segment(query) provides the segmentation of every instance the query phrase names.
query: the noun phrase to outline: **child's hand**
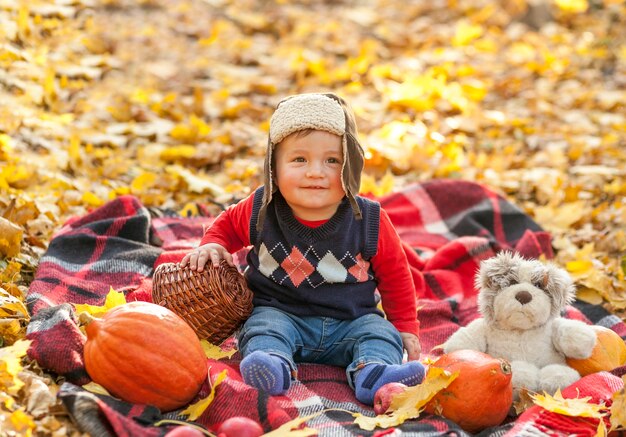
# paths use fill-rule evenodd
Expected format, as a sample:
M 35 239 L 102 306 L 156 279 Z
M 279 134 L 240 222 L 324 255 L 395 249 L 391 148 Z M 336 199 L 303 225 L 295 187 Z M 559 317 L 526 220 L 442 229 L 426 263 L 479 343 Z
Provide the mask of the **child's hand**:
M 228 264 L 232 266 L 234 265 L 232 255 L 222 246 L 216 243 L 208 243 L 197 248 L 186 254 L 180 263 L 181 267 L 185 267 L 188 263 L 191 270 L 197 270 L 198 272 L 202 272 L 206 264 L 210 261 L 214 267 L 217 267 L 222 259 L 226 260 Z
M 400 332 L 404 348 L 407 350 L 408 360 L 411 361 L 415 360 L 419 360 L 421 351 L 421 346 L 419 340 L 417 336 L 411 333 L 404 332 Z

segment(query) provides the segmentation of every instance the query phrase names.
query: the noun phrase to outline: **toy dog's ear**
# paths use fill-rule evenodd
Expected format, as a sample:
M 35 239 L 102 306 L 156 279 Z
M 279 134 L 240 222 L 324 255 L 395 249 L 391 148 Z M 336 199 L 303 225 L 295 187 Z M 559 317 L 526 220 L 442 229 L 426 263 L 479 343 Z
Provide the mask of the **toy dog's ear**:
M 546 272 L 545 277 L 547 281 L 543 289 L 550 294 L 553 304 L 553 313 L 558 314 L 567 305 L 572 303 L 575 298 L 576 288 L 571 277 L 567 271 L 553 264 L 548 264 L 546 267 Z
M 508 251 L 504 251 L 499 253 L 495 256 L 481 262 L 479 272 L 475 279 L 475 287 L 479 290 L 484 290 L 488 289 L 493 291 L 497 291 L 508 286 L 517 269 L 516 268 L 522 259 L 519 255 Z

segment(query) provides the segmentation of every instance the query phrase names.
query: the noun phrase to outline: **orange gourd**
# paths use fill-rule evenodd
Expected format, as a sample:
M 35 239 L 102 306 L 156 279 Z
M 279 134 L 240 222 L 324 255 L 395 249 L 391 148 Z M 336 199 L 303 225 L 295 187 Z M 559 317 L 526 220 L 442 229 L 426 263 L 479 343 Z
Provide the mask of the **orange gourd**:
M 146 302 L 131 302 L 111 309 L 101 318 L 95 318 L 86 313 L 80 315 L 81 322 L 86 325 L 87 340 L 84 349 L 84 358 L 86 370 L 92 380 L 105 388 L 113 395 L 127 402 L 154 405 L 164 412 L 179 408 L 189 403 L 199 391 L 203 383 L 207 378 L 207 358 L 195 333 L 184 320 L 171 311 L 158 305 Z
M 513 403 L 513 395 L 511 367 L 507 361 L 494 358 L 482 352 L 471 350 L 458 350 L 441 356 L 431 365 L 453 372 L 459 371 L 459 375 L 450 385 L 439 392 L 426 404 L 425 411 L 445 417 L 455 422 L 465 430 L 471 433 L 475 433 L 487 427 L 499 425 L 506 417 Z
M 610 329 L 599 325 L 593 325 L 597 338 L 597 342 L 590 357 L 585 359 L 577 359 L 567 358 L 566 362 L 571 367 L 578 371 L 582 376 L 601 371 L 609 371 L 626 364 L 626 343 L 617 333 Z

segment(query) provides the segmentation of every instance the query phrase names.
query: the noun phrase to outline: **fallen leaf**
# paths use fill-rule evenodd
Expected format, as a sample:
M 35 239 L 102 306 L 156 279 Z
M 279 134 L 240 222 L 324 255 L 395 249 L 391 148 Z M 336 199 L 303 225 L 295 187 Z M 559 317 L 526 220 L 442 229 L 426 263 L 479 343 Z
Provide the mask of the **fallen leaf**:
M 220 346 L 214 345 L 210 343 L 205 339 L 201 339 L 201 345 L 203 349 L 206 356 L 211 359 L 219 360 L 226 357 L 231 358 L 238 350 L 235 348 L 227 350 L 222 349 Z
M 215 397 L 215 392 L 216 388 L 220 385 L 227 376 L 227 370 L 223 370 L 216 378 L 214 382 L 211 385 L 211 391 L 209 395 L 205 398 L 200 400 L 193 404 L 192 404 L 185 409 L 179 414 L 189 416 L 187 420 L 193 421 L 200 417 L 205 410 L 210 406 L 213 401 Z
M 104 305 L 101 306 L 85 304 L 74 304 L 75 309 L 78 314 L 86 312 L 94 316 L 98 317 L 104 314 L 109 310 L 114 307 L 126 304 L 126 301 L 124 293 L 116 291 L 111 286 L 109 292 L 106 296 Z
M 355 418 L 354 422 L 362 429 L 373 431 L 376 427 L 387 428 L 400 425 L 407 420 L 417 418 L 420 414 L 425 404 L 441 390 L 447 387 L 458 376 L 459 372 L 451 373 L 443 369 L 431 366 L 428 370 L 425 378 L 423 382 L 417 386 L 409 387 L 394 397 L 387 413 L 373 417 L 365 416 L 359 413 L 352 413 Z
M 319 431 L 312 428 L 300 428 L 301 425 L 314 418 L 329 411 L 339 411 L 350 412 L 340 409 L 328 409 L 306 416 L 296 418 L 290 421 L 285 423 L 278 428 L 270 432 L 262 435 L 265 437 L 305 437 L 318 435 Z
M 110 396 L 110 393 L 102 386 L 92 381 L 88 383 L 81 386 L 84 389 L 92 393 Z
M 21 244 L 23 233 L 23 229 L 19 226 L 3 217 L 0 217 L 0 255 L 8 258 L 16 256 L 20 251 Z
M 560 389 L 553 396 L 546 393 L 542 394 L 531 394 L 534 403 L 544 408 L 549 411 L 556 413 L 574 417 L 585 417 L 602 418 L 605 414 L 601 412 L 605 406 L 592 403 L 588 403 L 591 397 L 577 398 L 563 398 Z
M 611 424 L 610 431 L 618 430 L 626 430 L 626 388 L 623 389 L 613 394 L 612 401 L 613 402 L 610 409 L 610 422 Z M 626 376 L 621 377 L 626 384 Z
M 29 340 L 18 340 L 13 345 L 1 348 L 0 349 L 0 390 L 3 390 L 7 392 L 11 395 L 15 395 L 24 386 L 24 382 L 19 379 L 18 375 L 22 370 L 21 360 L 25 355 L 31 343 Z
M 555 0 L 555 2 L 560 9 L 566 12 L 579 13 L 586 12 L 589 6 L 587 0 Z
M 551 206 L 537 207 L 534 212 L 536 219 L 548 230 L 552 230 L 557 232 L 569 229 L 574 224 L 583 218 L 588 212 L 588 208 L 586 207 L 584 202 L 571 202 L 555 207 Z

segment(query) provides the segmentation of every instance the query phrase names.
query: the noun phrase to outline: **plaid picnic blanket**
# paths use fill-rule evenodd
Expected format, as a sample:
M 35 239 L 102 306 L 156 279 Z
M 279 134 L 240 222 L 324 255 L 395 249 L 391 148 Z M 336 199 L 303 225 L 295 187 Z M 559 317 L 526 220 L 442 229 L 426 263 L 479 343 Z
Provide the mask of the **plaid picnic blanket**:
M 152 406 L 130 404 L 107 396 L 90 393 L 79 386 L 91 381 L 85 370 L 82 355 L 85 338 L 77 326 L 73 303 L 102 304 L 111 287 L 124 293 L 127 300 L 151 301 L 151 276 L 160 263 L 179 261 L 187 250 L 197 245 L 204 229 L 214 218 L 209 216 L 181 217 L 166 211 L 148 210 L 133 196 L 122 196 L 83 216 L 70 220 L 55 235 L 41 261 L 27 296 L 27 304 L 32 316 L 26 335 L 32 342 L 28 355 L 43 367 L 65 378 L 59 396 L 83 431 L 100 436 L 162 436 L 173 426 L 153 426 L 161 419 L 184 419 L 179 410 L 164 415 Z M 378 199 L 389 215 L 403 241 L 419 297 L 422 350 L 434 356 L 442 353 L 434 347 L 442 343 L 456 330 L 478 316 L 473 278 L 480 262 L 501 250 L 515 250 L 528 257 L 553 257 L 549 235 L 517 207 L 489 188 L 479 184 L 456 180 L 436 180 L 417 184 Z M 348 385 L 342 368 L 312 364 L 300 364 L 299 379 L 284 396 L 268 396 L 243 383 L 238 369 L 239 355 L 231 359 L 211 360 L 209 378 L 194 401 L 208 396 L 211 383 L 223 369 L 228 371 L 228 378 L 218 386 L 214 402 L 195 423 L 214 430 L 227 417 L 246 415 L 256 420 L 268 431 L 295 417 L 321 413 L 306 423 L 318 430 L 321 436 L 373 436 L 392 435 L 392 430 L 363 431 L 353 424 L 353 417 L 341 409 L 373 416 L 373 410 L 357 401 Z M 438 416 L 424 415 L 417 420 L 406 421 L 399 429 L 403 436 L 467 435 L 457 425 Z M 599 307 L 578 302 L 567 309 L 566 316 L 609 327 L 625 337 L 626 328 L 620 319 Z M 484 431 L 480 435 L 500 436 L 520 425 L 522 419 L 532 423 L 536 419 L 524 417 Z M 613 387 L 615 374 L 600 375 Z

